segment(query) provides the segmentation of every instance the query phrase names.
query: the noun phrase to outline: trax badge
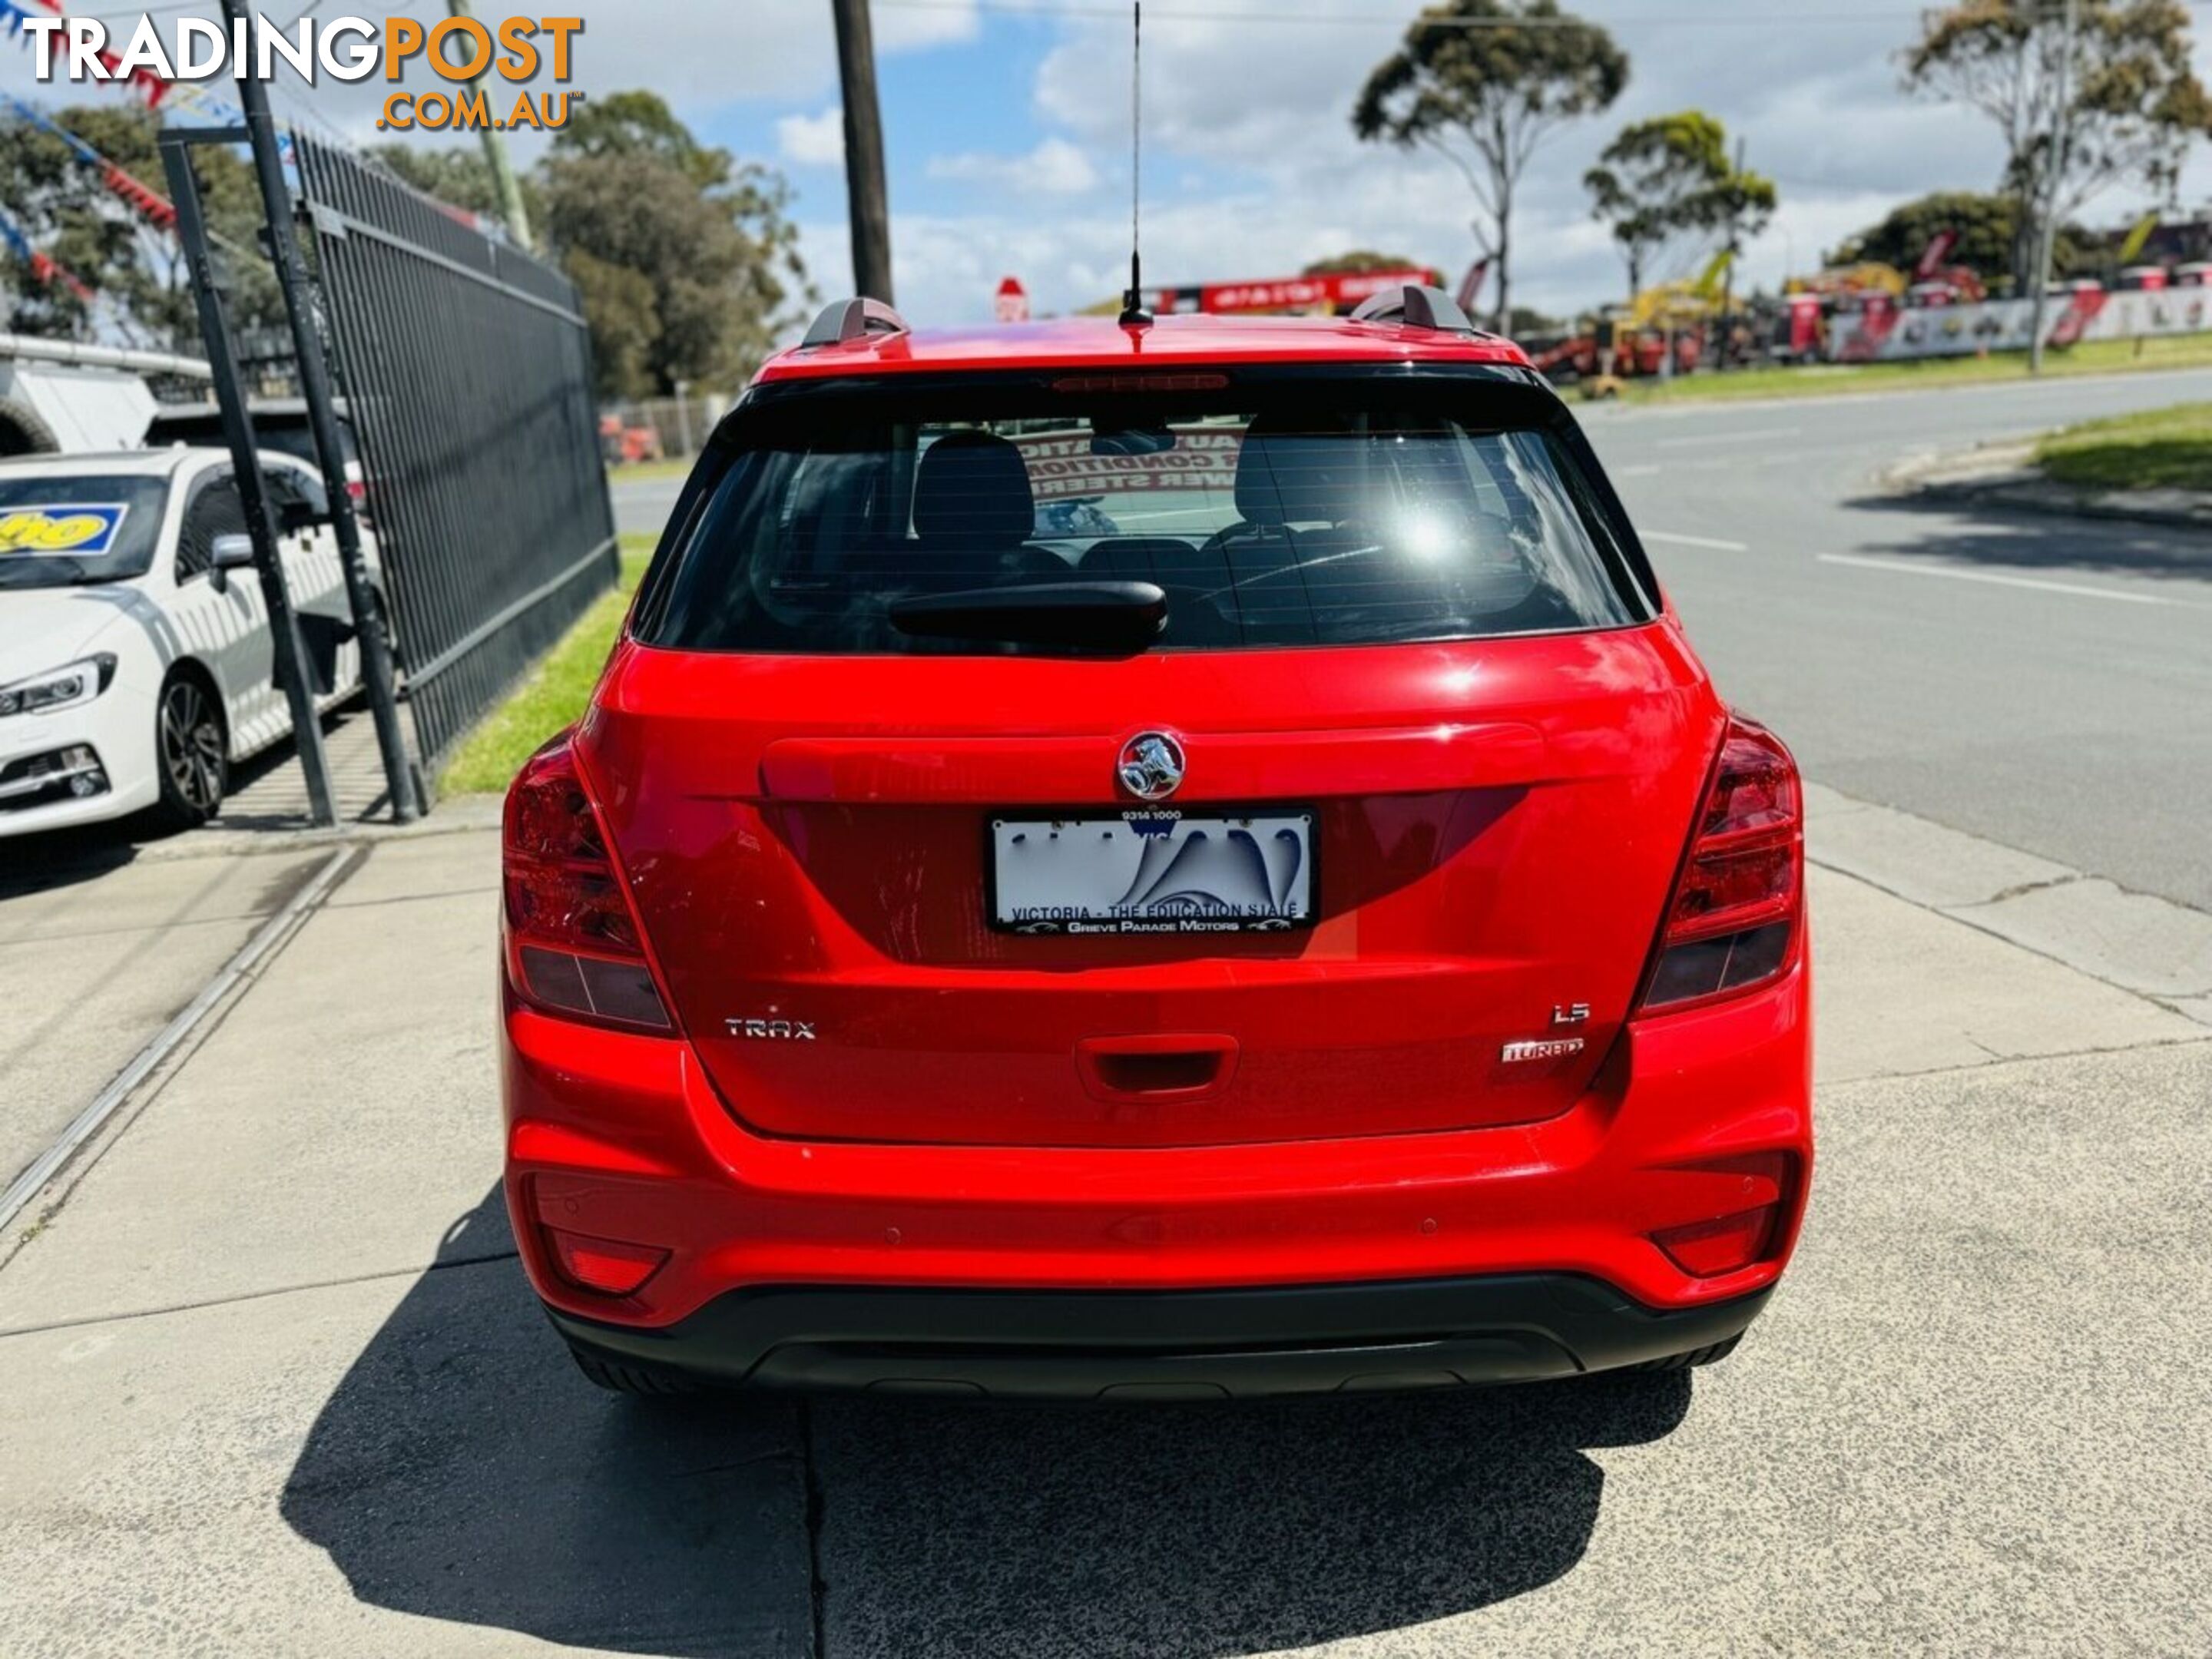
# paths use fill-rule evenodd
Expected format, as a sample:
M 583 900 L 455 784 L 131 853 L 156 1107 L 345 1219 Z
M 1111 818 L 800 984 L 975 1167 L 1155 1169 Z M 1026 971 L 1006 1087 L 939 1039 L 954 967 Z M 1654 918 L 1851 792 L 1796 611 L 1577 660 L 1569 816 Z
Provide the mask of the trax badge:
M 730 1035 L 738 1038 L 802 1041 L 817 1041 L 813 1022 L 781 1019 L 738 1018 L 726 1018 L 725 1024 Z
M 1117 763 L 1117 775 L 1124 789 L 1139 799 L 1158 800 L 1169 797 L 1178 788 L 1185 775 L 1185 756 L 1178 739 L 1164 732 L 1148 731 L 1137 734 L 1122 745 Z

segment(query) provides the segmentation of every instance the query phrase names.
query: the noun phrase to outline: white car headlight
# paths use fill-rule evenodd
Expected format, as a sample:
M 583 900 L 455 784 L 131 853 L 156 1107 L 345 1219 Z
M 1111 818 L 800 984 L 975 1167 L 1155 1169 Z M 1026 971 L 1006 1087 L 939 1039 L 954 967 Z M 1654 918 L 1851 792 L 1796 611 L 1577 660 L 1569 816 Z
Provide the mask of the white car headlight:
M 110 687 L 117 669 L 117 657 L 104 652 L 0 687 L 0 718 L 16 714 L 58 712 L 90 702 Z

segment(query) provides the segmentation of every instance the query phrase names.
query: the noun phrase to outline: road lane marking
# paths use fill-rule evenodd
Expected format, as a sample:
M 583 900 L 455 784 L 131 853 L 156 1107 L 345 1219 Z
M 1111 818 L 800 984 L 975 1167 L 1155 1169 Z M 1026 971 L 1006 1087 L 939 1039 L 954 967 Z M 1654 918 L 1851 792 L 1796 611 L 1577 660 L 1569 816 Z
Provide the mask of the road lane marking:
M 1614 477 L 1649 476 L 1658 474 L 1665 470 L 1660 464 L 1653 463 L 1624 466 L 1608 469 Z
M 1731 552 L 1747 552 L 1751 550 L 1748 544 L 1736 541 L 1648 530 L 1638 532 L 1645 541 Z
M 1672 404 L 1599 404 L 1583 410 L 1578 417 L 1586 424 L 1661 422 L 1772 409 L 1844 411 L 1855 405 L 1913 399 L 1929 396 L 2021 395 L 2068 396 L 2078 399 L 2080 392 L 2122 386 L 2140 386 L 2147 376 L 2145 370 L 2063 375 L 2037 381 L 2023 378 L 1874 390 L 1850 388 L 1827 393 L 1781 391 L 1768 395 L 1717 401 L 1692 400 Z M 2192 390 L 2210 378 L 2202 368 L 2174 368 L 2152 372 L 2160 383 L 2153 404 L 2166 402 L 2172 385 Z M 1847 369 L 1830 369 L 1823 375 L 1848 374 Z
M 2077 584 L 1844 554 L 1823 553 L 1816 556 L 1820 562 L 1923 576 L 1931 576 L 2127 603 L 2154 605 L 2189 605 L 2188 601 L 2173 600 L 2164 597 Z
M 1706 446 L 1722 443 L 1733 443 L 1753 447 L 1764 445 L 1774 439 L 1800 435 L 1802 429 L 1796 426 L 1658 439 L 1653 440 L 1655 447 L 1668 448 Z
M 268 918 L 198 994 L 125 1066 L 66 1127 L 58 1139 L 18 1176 L 0 1197 L 0 1231 L 4 1230 L 151 1073 L 190 1036 L 195 1029 L 275 946 L 289 939 L 364 854 L 360 846 L 347 846 L 334 853 L 278 912 Z

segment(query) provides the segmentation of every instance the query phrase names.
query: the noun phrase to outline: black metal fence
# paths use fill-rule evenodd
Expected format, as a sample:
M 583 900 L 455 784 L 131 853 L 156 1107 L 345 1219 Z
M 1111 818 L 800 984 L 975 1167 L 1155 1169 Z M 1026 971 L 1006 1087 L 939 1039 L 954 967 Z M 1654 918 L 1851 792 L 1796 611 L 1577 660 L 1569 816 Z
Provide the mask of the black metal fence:
M 419 749 L 431 765 L 616 577 L 619 557 L 600 455 L 588 337 L 572 285 L 556 270 L 485 235 L 445 208 L 347 154 L 295 131 L 291 142 L 316 248 L 327 322 L 367 477 L 368 514 L 379 544 Z

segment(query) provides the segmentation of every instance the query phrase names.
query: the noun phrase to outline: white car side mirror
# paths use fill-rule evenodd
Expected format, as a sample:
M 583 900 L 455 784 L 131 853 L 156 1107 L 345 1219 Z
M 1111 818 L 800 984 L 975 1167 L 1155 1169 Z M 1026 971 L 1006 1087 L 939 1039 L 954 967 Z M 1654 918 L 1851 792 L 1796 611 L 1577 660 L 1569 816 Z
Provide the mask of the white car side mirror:
M 217 592 L 228 592 L 229 572 L 252 568 L 256 562 L 252 537 L 243 533 L 232 533 L 215 537 L 210 550 L 210 580 Z

